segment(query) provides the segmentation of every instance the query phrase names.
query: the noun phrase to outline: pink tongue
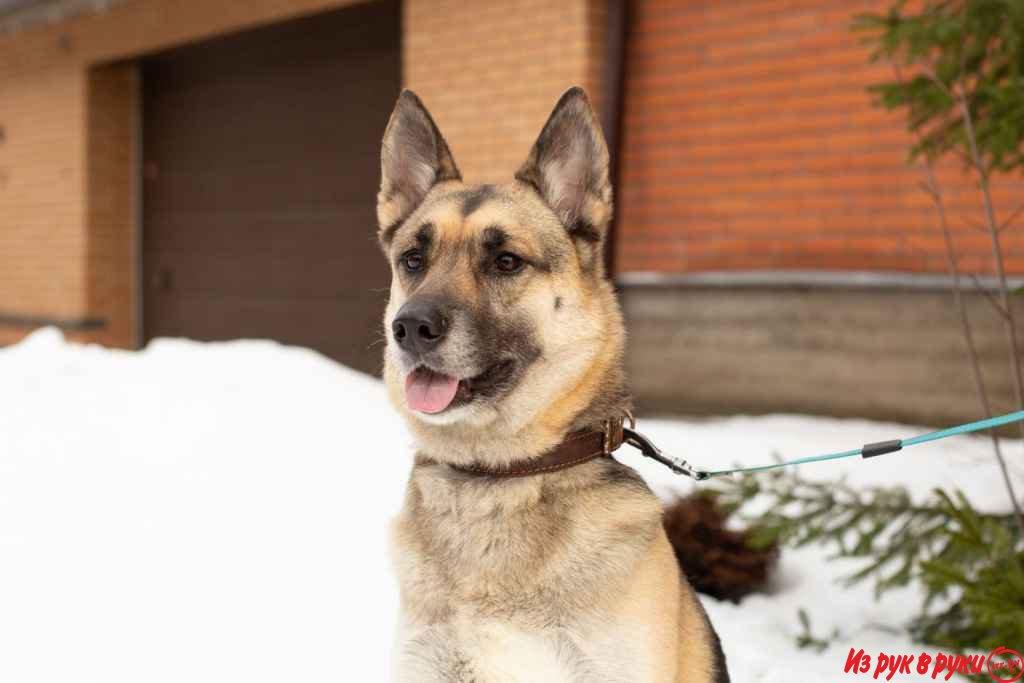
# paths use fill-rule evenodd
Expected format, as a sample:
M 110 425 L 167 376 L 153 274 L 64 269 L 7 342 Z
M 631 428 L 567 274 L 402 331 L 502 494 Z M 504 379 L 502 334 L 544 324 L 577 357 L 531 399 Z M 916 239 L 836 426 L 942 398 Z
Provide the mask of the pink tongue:
M 429 370 L 419 369 L 408 374 L 405 383 L 405 388 L 407 403 L 411 409 L 426 413 L 437 413 L 442 411 L 450 405 L 456 394 L 458 387 L 458 380 Z

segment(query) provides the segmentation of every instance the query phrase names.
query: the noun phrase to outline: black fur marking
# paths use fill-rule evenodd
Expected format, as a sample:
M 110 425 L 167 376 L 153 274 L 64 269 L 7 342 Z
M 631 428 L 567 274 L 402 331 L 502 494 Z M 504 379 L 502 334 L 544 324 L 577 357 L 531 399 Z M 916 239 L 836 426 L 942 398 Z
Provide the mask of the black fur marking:
M 714 683 L 732 683 L 729 675 L 725 656 L 719 636 L 705 613 L 704 617 L 708 624 L 708 629 L 713 641 L 711 644 L 712 650 L 712 657 L 714 661 L 715 674 Z
M 576 220 L 569 228 L 569 233 L 571 237 L 580 239 L 587 242 L 595 243 L 600 242 L 601 236 L 597 228 L 587 220 L 581 217 Z
M 607 461 L 607 465 L 602 469 L 599 481 L 603 485 L 614 487 L 623 487 L 649 493 L 650 489 L 642 478 L 633 469 L 622 464 L 612 458 Z
M 482 245 L 487 251 L 492 252 L 503 246 L 508 241 L 508 235 L 504 230 L 497 226 L 489 226 L 483 232 L 483 238 Z
M 404 222 L 404 218 L 400 218 L 384 228 L 381 232 L 381 240 L 383 244 L 388 245 L 392 242 L 395 234 Z
M 478 209 L 487 201 L 496 196 L 495 186 L 486 184 L 474 190 L 468 192 L 464 195 L 462 209 L 462 213 L 463 217 L 467 217 Z
M 523 372 L 541 356 L 541 350 L 536 341 L 533 326 L 524 320 L 512 319 L 483 309 L 475 313 L 472 323 L 481 355 L 480 360 L 482 366 L 490 366 L 500 361 L 510 358 L 516 360 L 516 372 L 501 383 L 488 386 L 479 394 L 483 397 L 491 398 L 505 393 L 513 388 L 521 378 Z
M 560 296 L 555 298 L 554 303 L 554 308 L 556 311 L 561 309 L 562 303 L 562 299 Z
M 432 243 L 433 239 L 434 226 L 430 223 L 424 223 L 419 229 L 416 234 L 415 238 L 420 247 L 425 250 Z

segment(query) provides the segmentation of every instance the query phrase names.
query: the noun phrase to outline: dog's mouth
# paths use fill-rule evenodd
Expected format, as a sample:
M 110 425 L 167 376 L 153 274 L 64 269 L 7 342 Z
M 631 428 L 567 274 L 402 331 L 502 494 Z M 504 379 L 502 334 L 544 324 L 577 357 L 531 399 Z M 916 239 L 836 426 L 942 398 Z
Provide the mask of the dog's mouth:
M 457 405 L 464 405 L 479 397 L 488 395 L 506 384 L 513 374 L 516 367 L 515 360 L 507 359 L 493 364 L 480 374 L 470 378 L 459 379 L 434 370 L 424 365 L 418 366 L 406 376 L 405 383 L 406 402 L 410 409 L 427 414 L 437 414 Z

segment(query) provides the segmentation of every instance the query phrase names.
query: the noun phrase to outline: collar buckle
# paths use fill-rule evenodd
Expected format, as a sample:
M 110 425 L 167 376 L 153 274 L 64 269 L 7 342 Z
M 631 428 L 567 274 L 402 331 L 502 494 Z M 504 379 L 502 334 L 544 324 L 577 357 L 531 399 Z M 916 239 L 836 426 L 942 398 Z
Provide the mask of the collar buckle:
M 624 425 L 627 415 L 632 425 L 633 421 L 632 415 L 628 413 L 626 415 L 606 420 L 602 425 L 603 445 L 603 455 L 609 456 L 625 442 Z

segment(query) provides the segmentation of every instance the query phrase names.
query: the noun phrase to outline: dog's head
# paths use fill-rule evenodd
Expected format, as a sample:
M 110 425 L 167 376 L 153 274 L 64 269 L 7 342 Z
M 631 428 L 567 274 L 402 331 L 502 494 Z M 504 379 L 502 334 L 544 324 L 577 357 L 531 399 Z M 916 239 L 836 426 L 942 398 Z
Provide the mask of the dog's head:
M 385 131 L 382 153 L 382 182 L 378 201 L 379 237 L 392 269 L 393 279 L 385 319 L 385 375 L 392 401 L 420 428 L 484 428 L 502 419 L 505 433 L 542 418 L 554 428 L 570 423 L 601 392 L 620 392 L 621 321 L 612 291 L 604 277 L 603 242 L 612 210 L 607 146 L 584 91 L 573 87 L 562 96 L 512 183 L 500 185 L 465 185 L 446 142 L 422 102 L 409 90 L 402 93 Z

